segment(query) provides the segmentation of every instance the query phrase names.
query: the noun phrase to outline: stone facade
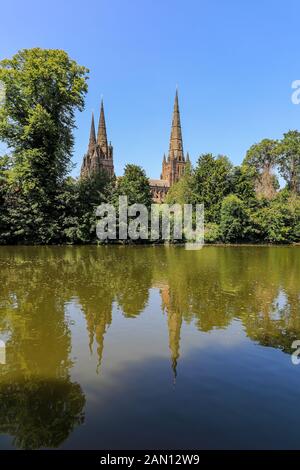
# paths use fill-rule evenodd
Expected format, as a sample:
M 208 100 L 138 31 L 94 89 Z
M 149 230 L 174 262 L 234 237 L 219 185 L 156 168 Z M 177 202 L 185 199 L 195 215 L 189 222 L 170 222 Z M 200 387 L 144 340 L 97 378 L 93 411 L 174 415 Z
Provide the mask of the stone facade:
M 158 203 L 162 203 L 165 198 L 169 189 L 169 184 L 167 180 L 159 179 L 150 179 L 149 181 L 150 185 L 153 202 Z
M 97 137 L 95 131 L 94 116 L 92 113 L 92 118 L 88 148 L 87 152 L 84 156 L 81 171 L 81 178 L 89 177 L 102 171 L 105 171 L 110 177 L 114 177 L 113 152 L 113 148 L 110 142 L 108 145 L 107 136 L 103 102 L 102 100 L 101 106 Z

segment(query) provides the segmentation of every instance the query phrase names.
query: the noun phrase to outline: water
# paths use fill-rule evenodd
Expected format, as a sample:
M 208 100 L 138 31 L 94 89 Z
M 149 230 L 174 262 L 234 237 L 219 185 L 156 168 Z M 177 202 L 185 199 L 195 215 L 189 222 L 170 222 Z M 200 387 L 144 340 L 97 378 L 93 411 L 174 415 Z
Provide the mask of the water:
M 300 422 L 300 367 L 291 362 L 292 342 L 300 337 L 300 247 L 205 247 L 199 251 L 187 251 L 180 247 L 0 247 L 0 338 L 6 345 L 0 366 L 0 448 L 130 449 L 287 448 L 300 448 L 299 428 Z

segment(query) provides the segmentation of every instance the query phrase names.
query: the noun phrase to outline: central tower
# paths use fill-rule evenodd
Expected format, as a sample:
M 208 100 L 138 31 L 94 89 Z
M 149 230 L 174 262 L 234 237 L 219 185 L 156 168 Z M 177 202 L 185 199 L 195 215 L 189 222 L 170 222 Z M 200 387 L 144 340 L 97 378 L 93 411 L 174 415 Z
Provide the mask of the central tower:
M 172 122 L 171 134 L 170 139 L 168 157 L 164 155 L 163 159 L 161 179 L 167 181 L 170 187 L 176 182 L 177 182 L 184 173 L 186 162 L 189 161 L 189 157 L 188 153 L 185 159 L 184 155 L 182 135 L 181 126 L 179 106 L 178 97 L 178 91 L 176 90 Z

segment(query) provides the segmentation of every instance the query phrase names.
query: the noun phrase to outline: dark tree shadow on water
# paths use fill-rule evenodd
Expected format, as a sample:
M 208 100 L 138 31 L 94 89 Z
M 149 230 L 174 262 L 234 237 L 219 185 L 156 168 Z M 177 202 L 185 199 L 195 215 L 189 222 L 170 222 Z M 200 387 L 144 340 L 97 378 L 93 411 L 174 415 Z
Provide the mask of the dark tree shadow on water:
M 20 449 L 57 448 L 65 441 L 77 425 L 84 423 L 84 414 L 85 398 L 79 384 L 64 379 L 46 380 L 39 380 L 34 380 L 1 384 L 0 389 L 0 433 L 13 436 L 13 446 Z

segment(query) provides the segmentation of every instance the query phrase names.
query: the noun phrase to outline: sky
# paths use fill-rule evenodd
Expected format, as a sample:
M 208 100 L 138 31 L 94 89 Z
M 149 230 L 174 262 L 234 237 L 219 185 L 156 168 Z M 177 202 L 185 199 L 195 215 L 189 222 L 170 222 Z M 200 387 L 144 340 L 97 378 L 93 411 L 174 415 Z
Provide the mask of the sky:
M 108 137 L 114 147 L 115 174 L 121 175 L 127 162 L 142 165 L 149 177 L 160 177 L 163 153 L 168 151 L 171 120 L 175 91 L 178 86 L 184 146 L 184 150 L 189 152 L 193 164 L 201 153 L 225 154 L 236 164 L 240 164 L 250 146 L 264 138 L 278 139 L 290 129 L 300 129 L 300 106 L 292 103 L 292 82 L 300 78 L 299 46 L 300 42 L 300 2 L 295 0 L 79 0 L 1 0 L 0 5 L 0 59 L 10 57 L 20 49 L 34 47 L 63 49 L 80 64 L 89 68 L 89 89 L 84 112 L 76 114 L 75 142 L 73 160 L 76 165 L 73 176 L 79 175 L 82 158 L 87 149 L 92 110 L 98 120 L 101 95 L 104 101 Z

